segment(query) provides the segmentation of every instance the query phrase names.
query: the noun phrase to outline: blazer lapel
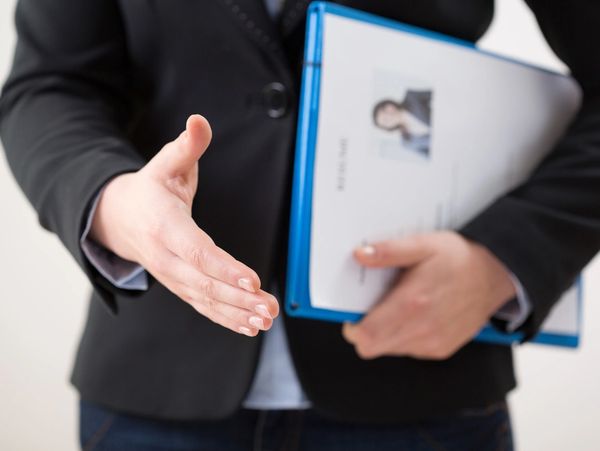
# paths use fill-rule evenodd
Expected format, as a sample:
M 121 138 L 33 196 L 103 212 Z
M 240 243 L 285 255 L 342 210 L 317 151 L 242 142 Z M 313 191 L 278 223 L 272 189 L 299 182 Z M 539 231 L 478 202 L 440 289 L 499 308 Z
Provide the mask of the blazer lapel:
M 242 30 L 257 44 L 270 52 L 282 53 L 281 40 L 276 25 L 269 15 L 267 11 L 263 0 L 218 0 L 234 17 L 235 21 Z
M 300 24 L 306 15 L 306 11 L 311 0 L 285 0 L 280 18 L 281 31 L 284 36 L 286 36 L 290 34 L 298 24 Z

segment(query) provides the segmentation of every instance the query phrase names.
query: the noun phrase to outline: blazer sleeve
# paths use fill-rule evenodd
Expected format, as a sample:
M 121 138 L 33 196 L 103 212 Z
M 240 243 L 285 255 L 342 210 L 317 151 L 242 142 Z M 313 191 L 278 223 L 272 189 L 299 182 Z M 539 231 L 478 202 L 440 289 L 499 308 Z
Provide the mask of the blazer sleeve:
M 532 304 L 532 313 L 521 328 L 527 339 L 536 334 L 547 315 L 560 296 L 574 281 L 577 275 L 593 257 L 600 247 L 600 52 L 597 47 L 600 42 L 600 3 L 593 0 L 576 0 L 565 2 L 551 2 L 544 0 L 526 0 L 537 19 L 542 31 L 555 53 L 566 63 L 583 90 L 583 104 L 574 121 L 549 155 L 539 166 L 525 183 L 497 200 L 463 228 L 461 233 L 489 248 L 520 280 Z
M 80 240 L 88 211 L 95 196 L 107 181 L 118 174 L 138 170 L 146 163 L 124 136 L 124 132 L 131 110 L 131 80 L 123 28 L 115 0 L 19 0 L 16 11 L 17 43 L 12 70 L 0 96 L 0 131 L 8 162 L 16 179 L 37 212 L 40 224 L 57 235 L 84 271 L 109 308 L 116 312 L 115 294 L 119 290 L 102 277 L 89 263 L 81 251 Z

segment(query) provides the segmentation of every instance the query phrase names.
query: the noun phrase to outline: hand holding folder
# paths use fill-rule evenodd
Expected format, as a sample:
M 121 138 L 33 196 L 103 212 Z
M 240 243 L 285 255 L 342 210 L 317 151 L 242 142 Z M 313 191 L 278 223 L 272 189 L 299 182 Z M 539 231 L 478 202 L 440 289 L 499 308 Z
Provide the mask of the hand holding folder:
M 580 89 L 571 78 L 479 51 L 469 43 L 332 4 L 317 2 L 311 6 L 308 16 L 302 94 L 294 178 L 286 302 L 287 314 L 331 321 L 357 321 L 387 294 L 399 272 L 393 269 L 365 269 L 352 260 L 352 251 L 357 245 L 436 231 L 459 229 L 494 200 L 522 183 L 557 141 L 579 107 Z M 580 310 L 580 288 L 576 285 L 564 295 L 535 341 L 566 346 L 578 345 Z M 503 334 L 487 326 L 476 338 L 506 344 L 522 338 L 520 334 Z
M 417 235 L 385 241 L 362 247 L 355 252 L 355 259 L 366 268 L 405 268 L 386 294 L 368 313 L 357 326 L 346 324 L 344 328 L 344 337 L 353 344 L 361 357 L 370 358 L 395 355 L 431 359 L 444 359 L 450 357 L 471 339 L 492 314 L 516 294 L 515 287 L 503 265 L 484 247 L 468 240 L 455 232 L 446 231 Z

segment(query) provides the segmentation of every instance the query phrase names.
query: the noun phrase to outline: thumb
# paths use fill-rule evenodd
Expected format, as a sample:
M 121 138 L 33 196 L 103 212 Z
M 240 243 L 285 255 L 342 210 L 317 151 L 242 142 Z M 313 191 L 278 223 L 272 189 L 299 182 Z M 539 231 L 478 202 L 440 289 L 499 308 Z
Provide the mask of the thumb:
M 148 164 L 148 170 L 160 176 L 173 177 L 179 175 L 187 175 L 195 166 L 200 157 L 204 154 L 210 143 L 212 136 L 211 128 L 207 120 L 202 115 L 193 115 L 188 118 L 186 125 L 186 130 L 180 134 L 178 138 L 164 146 L 158 154 L 157 153 Z
M 355 249 L 354 256 L 358 263 L 364 266 L 371 267 L 405 267 L 412 266 L 426 259 L 433 254 L 435 237 L 431 234 L 425 234 L 421 235 L 415 235 L 404 238 L 388 240 L 365 245 Z

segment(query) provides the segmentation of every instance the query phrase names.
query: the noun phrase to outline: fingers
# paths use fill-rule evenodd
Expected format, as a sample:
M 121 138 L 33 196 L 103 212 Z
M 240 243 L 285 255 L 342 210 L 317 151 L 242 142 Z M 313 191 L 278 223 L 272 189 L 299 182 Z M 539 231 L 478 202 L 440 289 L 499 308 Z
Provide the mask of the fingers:
M 176 139 L 172 142 L 164 146 L 162 150 L 148 163 L 147 167 L 149 171 L 155 175 L 165 178 L 171 178 L 181 175 L 186 175 L 196 166 L 197 162 L 209 146 L 212 136 L 212 132 L 208 121 L 203 117 L 199 115 L 193 115 L 188 118 L 186 125 L 186 130 Z
M 238 333 L 253 336 L 260 330 L 268 330 L 272 325 L 273 319 L 279 314 L 279 307 L 275 297 L 261 290 L 257 293 L 250 293 L 239 288 L 235 288 L 202 274 L 173 254 L 165 250 L 159 257 L 161 262 L 149 269 L 158 280 L 171 291 L 187 302 L 199 312 L 213 321 L 222 325 Z
M 262 290 L 253 293 L 240 288 L 235 287 L 201 273 L 187 263 L 180 261 L 176 268 L 170 271 L 168 275 L 186 287 L 186 291 L 194 301 L 205 299 L 214 300 L 245 311 L 249 316 L 258 315 L 269 321 L 265 322 L 266 325 L 279 314 L 279 305 L 276 298 L 272 295 Z
M 437 360 L 447 359 L 474 336 L 480 327 L 477 322 L 477 314 L 472 310 L 458 312 L 456 317 L 449 320 L 437 311 L 433 299 L 423 296 L 410 295 L 410 290 L 405 290 L 400 287 L 395 293 L 393 292 L 370 312 L 358 324 L 345 324 L 342 332 L 345 339 L 354 346 L 358 355 L 364 359 L 372 359 L 384 356 L 404 356 L 422 359 Z
M 408 337 L 424 324 L 416 320 L 427 316 L 430 302 L 426 298 L 411 296 L 404 286 L 400 285 L 393 290 L 365 316 L 357 324 L 348 324 L 344 329 L 344 336 L 350 342 L 358 346 L 362 354 L 377 355 L 384 352 L 390 337 L 399 336 Z
M 199 312 L 213 321 L 222 325 L 235 332 L 253 336 L 257 334 L 249 334 L 248 331 L 252 331 L 267 330 L 271 328 L 273 320 L 270 316 L 266 317 L 249 310 L 237 307 L 226 302 L 223 302 L 218 299 L 208 297 L 202 292 L 197 292 L 193 290 L 187 290 L 188 303 Z
M 427 258 L 433 253 L 436 240 L 436 234 L 425 234 L 421 235 L 414 235 L 409 237 L 378 242 L 366 245 L 359 248 L 354 251 L 354 258 L 361 264 L 368 267 L 405 267 L 414 265 Z
M 256 327 L 250 326 L 240 326 L 236 320 L 230 318 L 222 313 L 211 308 L 205 304 L 195 304 L 194 307 L 198 312 L 212 321 L 235 332 L 251 337 L 255 337 L 259 331 Z
M 178 220 L 169 221 L 162 235 L 165 245 L 168 249 L 190 265 L 206 275 L 235 287 L 241 288 L 249 292 L 257 292 L 260 288 L 261 282 L 255 271 L 239 261 L 223 250 L 216 246 L 210 237 L 198 227 L 191 217 L 185 216 Z
M 413 336 L 391 335 L 380 341 L 371 341 L 365 338 L 362 331 L 355 330 L 351 324 L 345 324 L 342 331 L 345 339 L 354 346 L 357 354 L 362 360 L 370 360 L 386 356 L 405 357 L 409 357 L 421 359 L 434 359 L 433 353 L 434 349 L 432 346 L 428 348 L 429 344 L 429 338 L 425 335 L 420 336 L 418 335 Z

